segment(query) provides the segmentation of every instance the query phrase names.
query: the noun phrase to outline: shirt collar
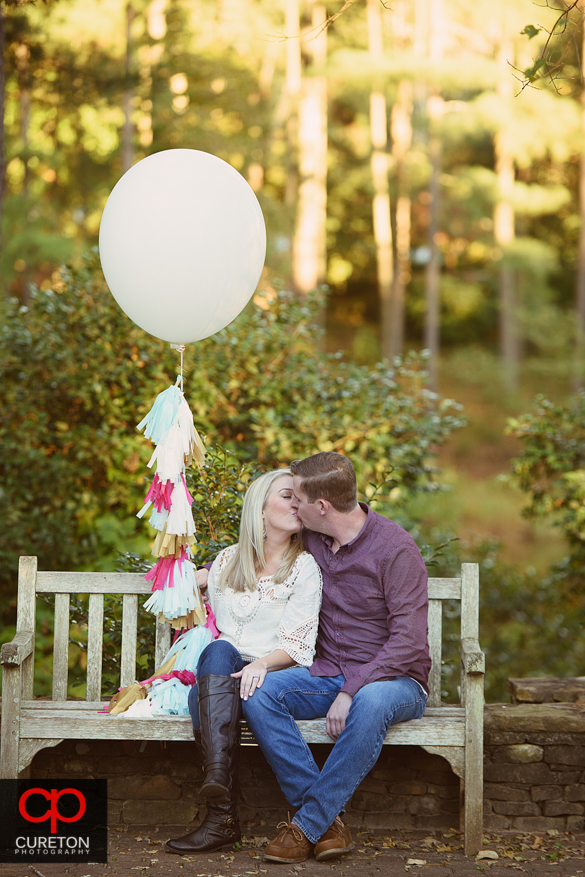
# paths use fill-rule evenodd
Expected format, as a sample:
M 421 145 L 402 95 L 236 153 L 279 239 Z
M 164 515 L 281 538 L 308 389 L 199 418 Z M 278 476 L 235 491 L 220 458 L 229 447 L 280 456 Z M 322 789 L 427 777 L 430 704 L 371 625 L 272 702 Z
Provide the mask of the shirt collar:
M 374 513 L 366 503 L 359 502 L 359 505 L 366 514 L 367 516 L 366 520 L 361 530 L 354 539 L 344 545 L 340 546 L 340 551 L 345 548 L 350 551 L 360 541 L 368 535 L 374 525 L 375 519 Z M 321 539 L 327 546 L 330 550 L 333 542 L 333 537 L 320 533 L 319 535 Z

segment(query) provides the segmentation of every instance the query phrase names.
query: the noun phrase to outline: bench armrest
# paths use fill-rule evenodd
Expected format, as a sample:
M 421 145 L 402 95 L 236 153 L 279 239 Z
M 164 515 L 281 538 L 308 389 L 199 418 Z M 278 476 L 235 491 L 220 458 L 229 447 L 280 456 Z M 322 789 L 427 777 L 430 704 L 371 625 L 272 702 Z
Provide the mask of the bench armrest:
M 461 660 L 465 673 L 469 675 L 485 675 L 485 655 L 481 650 L 478 641 L 472 638 L 463 638 L 461 642 Z
M 0 663 L 4 665 L 18 666 L 22 664 L 27 657 L 34 651 L 34 636 L 32 631 L 18 631 L 11 642 L 3 644 L 1 650 Z

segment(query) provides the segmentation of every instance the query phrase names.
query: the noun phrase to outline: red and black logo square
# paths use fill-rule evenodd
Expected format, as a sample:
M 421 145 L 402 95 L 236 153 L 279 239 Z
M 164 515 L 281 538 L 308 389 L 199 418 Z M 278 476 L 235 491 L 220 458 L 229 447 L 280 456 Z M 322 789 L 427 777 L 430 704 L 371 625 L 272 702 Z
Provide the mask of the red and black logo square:
M 73 863 L 107 863 L 107 780 L 44 779 L 40 780 L 0 780 L 0 863 L 28 862 Z

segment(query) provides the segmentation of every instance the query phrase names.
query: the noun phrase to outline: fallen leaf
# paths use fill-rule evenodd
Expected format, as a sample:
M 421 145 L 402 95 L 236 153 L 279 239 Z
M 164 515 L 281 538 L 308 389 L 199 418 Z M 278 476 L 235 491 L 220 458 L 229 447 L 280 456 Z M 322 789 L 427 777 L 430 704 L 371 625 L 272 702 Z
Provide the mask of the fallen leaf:
M 476 859 L 486 859 L 497 860 L 499 857 L 497 852 L 493 850 L 480 850 L 476 856 Z
M 410 850 L 411 848 L 410 844 L 406 842 L 401 841 L 397 841 L 395 845 L 396 849 L 403 850 Z
M 450 845 L 446 844 L 439 844 L 441 843 L 437 844 L 436 849 L 437 853 L 448 852 L 452 849 Z
M 250 850 L 249 853 L 248 852 L 250 858 L 254 859 L 258 859 L 261 857 L 254 851 Z
M 259 848 L 266 846 L 269 842 L 269 838 L 265 836 L 259 837 L 261 836 L 256 836 L 252 838 L 254 847 Z
M 417 859 L 409 858 L 406 863 L 407 865 L 411 865 L 422 866 L 427 864 L 427 861 L 422 859 Z
M 546 831 L 546 834 L 550 837 L 555 837 L 559 835 L 559 831 L 555 829 L 550 829 Z

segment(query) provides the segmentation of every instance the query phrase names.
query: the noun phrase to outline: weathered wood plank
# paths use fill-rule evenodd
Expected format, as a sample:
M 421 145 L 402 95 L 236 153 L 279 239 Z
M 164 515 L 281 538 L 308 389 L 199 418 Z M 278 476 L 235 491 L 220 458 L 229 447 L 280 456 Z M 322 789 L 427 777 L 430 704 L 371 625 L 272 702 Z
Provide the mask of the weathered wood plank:
M 18 762 L 20 735 L 21 699 L 21 666 L 3 665 L 2 680 L 3 686 L 1 723 L 0 778 L 7 779 L 15 779 L 18 775 Z
M 483 732 L 484 674 L 467 675 L 466 686 L 465 742 L 465 782 L 463 808 L 464 850 L 466 855 L 474 855 L 482 848 L 483 824 Z
M 88 627 L 87 666 L 87 681 L 86 696 L 88 701 L 98 701 L 101 697 L 102 664 L 103 628 L 104 606 L 104 598 L 102 594 L 89 594 Z
M 171 646 L 171 627 L 170 623 L 161 623 L 156 618 L 155 639 L 155 669 L 159 668 L 163 663 L 165 657 Z
M 26 769 L 31 763 L 35 755 L 44 748 L 55 746 L 62 742 L 63 738 L 55 738 L 57 739 L 31 740 L 25 740 L 21 739 L 19 749 L 19 760 L 18 769 L 19 773 Z
M 78 572 L 58 572 L 46 571 L 37 573 L 36 593 L 76 593 L 80 594 L 89 593 L 114 594 L 150 594 L 152 585 L 144 580 L 144 575 L 137 573 Z
M 462 563 L 461 590 L 461 639 L 468 638 L 477 640 L 479 635 L 479 565 L 475 563 Z
M 442 648 L 442 601 L 432 599 L 429 602 L 428 621 L 429 635 L 429 649 L 431 661 L 431 668 L 428 681 L 429 689 L 429 695 L 427 703 L 433 707 L 438 707 L 441 702 L 441 670 Z
M 442 600 L 449 599 L 461 599 L 461 578 L 456 577 L 454 578 L 429 578 L 428 587 L 429 599 L 438 599 Z
M 36 592 L 37 558 L 33 556 L 22 556 L 19 561 L 17 616 L 17 631 L 26 630 L 33 631 L 33 649 L 31 655 L 25 660 L 22 670 L 22 696 L 26 698 L 33 698 L 34 674 L 34 632 L 36 628 Z
M 120 594 L 133 593 L 146 595 L 151 593 L 151 584 L 145 581 L 143 575 L 138 573 L 78 572 L 67 572 L 39 571 L 37 574 L 36 593 L 89 593 Z M 429 598 L 434 599 L 461 599 L 461 578 L 429 578 Z
M 53 738 L 59 736 L 65 739 L 115 739 L 192 740 L 192 726 L 190 717 L 168 716 L 159 716 L 151 718 L 139 718 L 98 714 L 91 715 L 85 710 L 64 712 L 60 711 L 42 711 L 23 709 L 21 720 L 21 736 L 28 738 Z M 385 742 L 393 744 L 421 745 L 432 740 L 434 745 L 453 746 L 463 746 L 465 731 L 464 718 L 424 718 L 391 726 Z M 325 730 L 325 719 L 296 722 L 307 742 L 332 743 Z
M 17 666 L 22 665 L 26 659 L 34 650 L 34 633 L 30 630 L 20 630 L 15 635 L 12 641 L 2 645 L 0 655 L 0 660 L 2 664 L 11 664 Z
M 138 597 L 135 595 L 126 593 L 123 597 L 122 630 L 121 669 L 120 687 L 124 687 L 129 685 L 135 681 L 136 664 L 137 625 Z
M 70 598 L 69 594 L 56 593 L 55 598 L 53 660 L 53 676 L 52 699 L 56 701 L 65 701 L 67 696 L 68 670 L 69 626 L 69 616 Z M 58 733 L 49 736 L 58 737 Z

